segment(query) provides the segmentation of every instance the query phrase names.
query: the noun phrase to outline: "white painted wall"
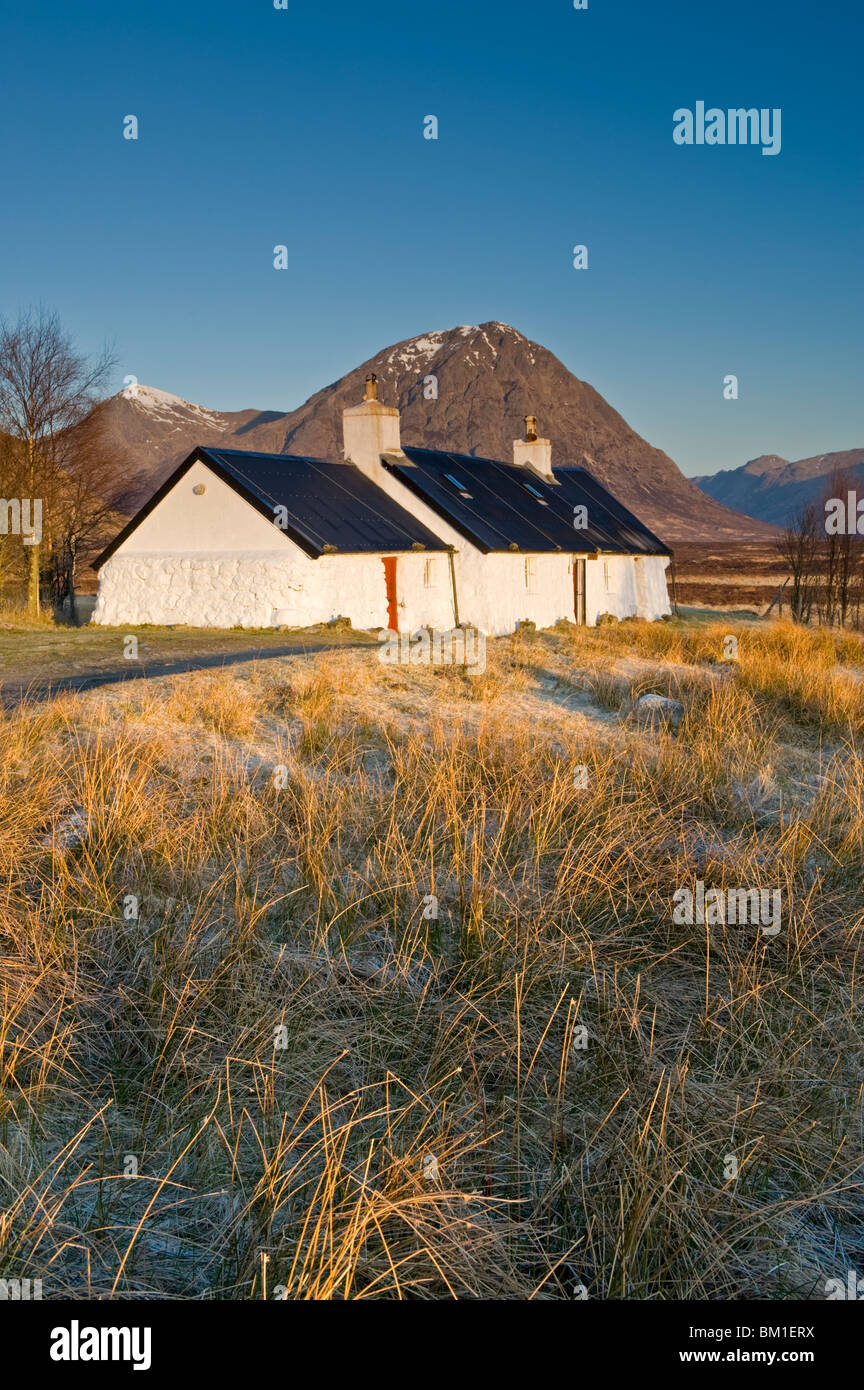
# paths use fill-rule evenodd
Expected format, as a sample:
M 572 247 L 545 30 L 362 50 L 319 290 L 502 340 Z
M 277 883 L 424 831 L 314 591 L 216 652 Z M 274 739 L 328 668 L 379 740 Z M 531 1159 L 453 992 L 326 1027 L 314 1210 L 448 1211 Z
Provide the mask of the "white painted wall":
M 586 620 L 589 626 L 595 624 L 600 615 L 607 612 L 619 618 L 634 616 L 654 620 L 671 613 L 666 576 L 666 569 L 669 563 L 669 556 L 602 555 L 595 558 L 588 558 L 586 565 Z
M 539 627 L 549 627 L 560 619 L 575 622 L 573 566 L 577 556 L 562 554 L 527 556 L 523 554 L 495 553 L 483 556 L 463 541 L 464 551 L 456 557 L 460 618 L 498 636 L 513 631 L 520 620 L 529 619 Z M 609 612 L 617 617 L 638 616 L 653 621 L 671 612 L 666 579 L 667 556 L 611 555 L 597 559 L 586 558 L 586 623 L 594 626 L 601 613 Z M 536 593 L 526 583 L 526 561 L 530 580 Z
M 294 543 L 203 463 L 198 460 L 118 549 L 114 556 L 143 553 L 246 552 L 296 549 Z M 194 487 L 205 486 L 203 495 L 194 495 Z
M 388 627 L 385 573 L 381 555 L 327 555 L 313 561 L 288 542 L 291 551 L 200 553 L 169 552 L 122 554 L 118 551 L 100 570 L 99 594 L 92 621 L 101 625 L 180 624 L 204 627 L 307 627 L 345 615 L 357 629 Z M 426 625 L 445 630 L 454 626 L 447 557 L 410 553 L 397 556 L 397 593 L 400 631 L 410 631 Z M 425 587 L 426 559 L 434 559 L 435 587 Z
M 502 635 L 513 631 L 521 620 L 530 620 L 540 627 L 552 626 L 560 617 L 575 621 L 572 557 L 564 554 L 526 555 L 522 553 L 494 553 L 483 556 L 463 541 L 464 551 L 458 558 L 462 563 L 457 566 L 460 618 L 491 634 Z

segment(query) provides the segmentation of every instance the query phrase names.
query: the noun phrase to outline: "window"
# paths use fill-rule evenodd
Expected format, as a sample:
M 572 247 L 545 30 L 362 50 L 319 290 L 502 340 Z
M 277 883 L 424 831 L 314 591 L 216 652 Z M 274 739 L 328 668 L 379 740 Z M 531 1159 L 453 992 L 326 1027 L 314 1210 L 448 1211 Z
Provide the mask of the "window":
M 543 498 L 539 491 L 530 484 L 525 482 L 523 485 L 528 492 L 537 500 L 539 501 L 541 505 L 548 505 L 547 500 Z
M 424 587 L 428 589 L 437 587 L 436 570 L 436 561 L 432 558 L 426 558 L 424 565 Z
M 451 474 L 447 473 L 443 475 L 446 481 L 447 481 L 461 493 L 462 497 L 471 498 L 471 495 L 464 484 Z
M 607 592 L 610 588 L 610 574 L 609 561 L 604 558 L 603 565 L 603 571 L 604 585 Z
M 537 562 L 536 557 L 526 557 L 525 562 L 525 583 L 528 593 L 534 594 L 537 593 Z

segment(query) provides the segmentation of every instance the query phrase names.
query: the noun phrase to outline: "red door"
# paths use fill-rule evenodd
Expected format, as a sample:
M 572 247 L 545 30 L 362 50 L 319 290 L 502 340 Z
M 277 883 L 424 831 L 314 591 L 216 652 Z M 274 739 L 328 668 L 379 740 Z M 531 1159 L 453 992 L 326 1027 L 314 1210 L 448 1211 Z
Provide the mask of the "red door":
M 382 557 L 385 574 L 385 578 L 388 618 L 388 630 L 398 633 L 397 588 L 396 575 L 397 557 Z

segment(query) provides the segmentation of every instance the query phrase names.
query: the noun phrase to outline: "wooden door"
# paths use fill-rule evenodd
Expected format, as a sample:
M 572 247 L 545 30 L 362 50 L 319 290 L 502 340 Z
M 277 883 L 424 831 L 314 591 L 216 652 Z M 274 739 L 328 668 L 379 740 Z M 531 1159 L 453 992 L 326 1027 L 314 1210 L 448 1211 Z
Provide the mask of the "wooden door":
M 640 556 L 635 556 L 633 561 L 635 576 L 636 616 L 651 618 L 649 597 L 644 564 Z
M 576 624 L 581 626 L 586 624 L 586 562 L 584 558 L 574 557 L 573 564 L 574 594 L 574 612 Z
M 382 557 L 382 562 L 384 567 L 388 621 L 388 630 L 398 633 L 398 605 L 396 569 L 397 565 L 397 557 Z

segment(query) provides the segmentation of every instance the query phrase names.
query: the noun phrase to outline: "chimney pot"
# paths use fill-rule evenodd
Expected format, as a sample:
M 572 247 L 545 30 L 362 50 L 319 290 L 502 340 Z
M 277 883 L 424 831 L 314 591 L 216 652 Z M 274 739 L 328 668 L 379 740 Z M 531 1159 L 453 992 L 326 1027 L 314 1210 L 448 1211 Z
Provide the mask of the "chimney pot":
M 399 408 L 385 405 L 379 400 L 377 375 L 370 373 L 367 377 L 364 397 L 361 403 L 343 411 L 343 430 L 344 456 L 377 482 L 383 483 L 387 476 L 381 464 L 381 454 L 401 452 Z
M 514 464 L 518 466 L 529 466 L 550 482 L 556 482 L 552 469 L 551 443 L 549 439 L 539 437 L 537 430 L 537 417 L 533 414 L 524 416 L 525 430 L 524 438 L 514 441 L 513 450 Z

